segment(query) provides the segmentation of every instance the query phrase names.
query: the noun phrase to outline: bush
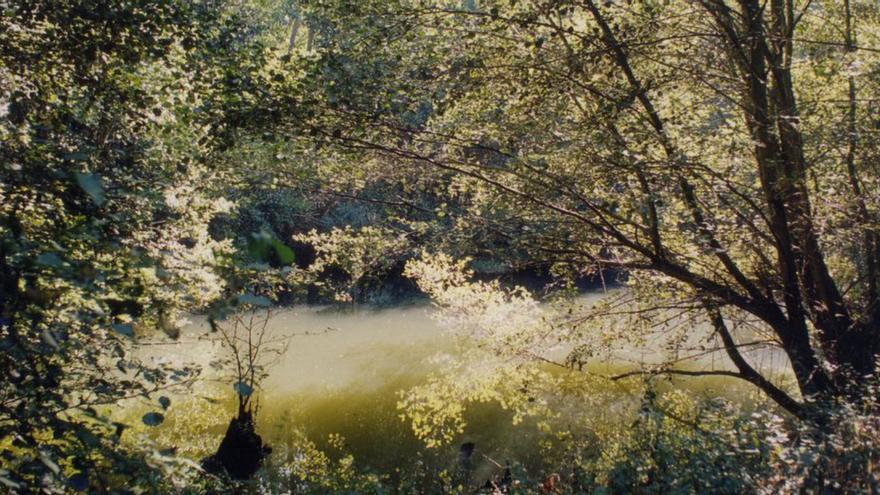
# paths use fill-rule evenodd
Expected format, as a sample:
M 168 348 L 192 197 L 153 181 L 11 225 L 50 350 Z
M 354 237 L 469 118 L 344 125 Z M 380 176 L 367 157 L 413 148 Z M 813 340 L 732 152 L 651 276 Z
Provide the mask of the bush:
M 876 414 L 876 404 L 869 404 L 858 408 L 851 405 L 841 405 L 829 413 L 828 428 L 823 430 L 805 425 L 792 430 L 787 437 L 781 437 L 783 442 L 768 441 L 778 451 L 773 460 L 772 473 L 760 487 L 762 493 L 880 493 L 880 473 L 877 468 L 880 458 L 880 418 Z

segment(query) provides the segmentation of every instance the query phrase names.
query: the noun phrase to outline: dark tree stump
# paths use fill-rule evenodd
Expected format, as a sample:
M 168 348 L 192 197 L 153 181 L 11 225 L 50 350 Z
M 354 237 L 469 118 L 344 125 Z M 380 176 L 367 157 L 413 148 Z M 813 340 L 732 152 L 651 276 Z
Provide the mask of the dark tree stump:
M 240 411 L 238 416 L 232 419 L 216 453 L 203 461 L 202 466 L 208 472 L 214 474 L 227 474 L 231 479 L 242 480 L 250 479 L 260 467 L 264 458 L 272 451 L 268 445 L 263 445 L 261 437 L 256 433 L 252 414 L 247 411 Z

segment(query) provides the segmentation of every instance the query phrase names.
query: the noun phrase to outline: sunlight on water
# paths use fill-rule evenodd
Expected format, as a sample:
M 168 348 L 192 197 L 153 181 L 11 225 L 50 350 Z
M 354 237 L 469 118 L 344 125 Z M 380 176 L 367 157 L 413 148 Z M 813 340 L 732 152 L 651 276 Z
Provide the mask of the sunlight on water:
M 431 317 L 428 306 L 409 306 L 402 308 L 376 310 L 364 308 L 345 311 L 299 308 L 277 311 L 270 320 L 271 331 L 293 336 L 288 351 L 271 368 L 260 394 L 258 429 L 266 441 L 275 446 L 291 443 L 303 434 L 329 455 L 352 454 L 360 465 L 381 472 L 394 472 L 396 468 L 420 462 L 437 468 L 455 468 L 458 446 L 465 441 L 478 444 L 474 476 L 488 476 L 498 469 L 495 464 L 513 460 L 526 467 L 539 468 L 542 462 L 535 447 L 539 434 L 533 421 L 512 425 L 511 413 L 494 403 L 475 404 L 467 410 L 467 430 L 449 447 L 428 451 L 400 415 L 397 406 L 401 391 L 423 382 L 436 365 L 430 358 L 440 351 L 453 351 L 452 339 Z M 193 396 L 211 402 L 213 425 L 205 430 L 217 443 L 234 411 L 232 387 L 212 380 L 211 362 L 223 350 L 213 342 L 198 338 L 210 331 L 206 321 L 196 320 L 185 329 L 179 343 L 167 345 L 146 345 L 141 352 L 142 357 L 164 362 L 197 364 L 206 369 L 206 383 L 198 386 Z M 195 408 L 208 406 L 207 402 L 177 399 L 167 414 L 166 423 L 157 428 L 186 434 L 187 421 L 194 425 Z M 343 438 L 344 452 L 330 438 L 336 433 Z M 206 449 L 194 451 L 199 456 L 209 454 L 211 442 L 207 442 Z
M 378 310 L 366 308 L 339 310 L 304 307 L 274 311 L 268 325 L 272 334 L 292 336 L 288 351 L 272 366 L 259 394 L 258 430 L 267 442 L 276 447 L 296 448 L 293 444 L 304 436 L 332 458 L 351 453 L 360 467 L 393 474 L 398 469 L 408 469 L 417 464 L 434 469 L 455 468 L 458 446 L 467 441 L 477 444 L 473 477 L 485 479 L 494 475 L 508 459 L 527 470 L 541 470 L 546 461 L 538 444 L 552 440 L 550 433 L 540 431 L 535 421 L 527 420 L 514 426 L 511 413 L 494 402 L 468 405 L 466 430 L 448 446 L 429 450 L 402 418 L 397 406 L 401 392 L 424 381 L 439 366 L 430 359 L 438 352 L 455 352 L 454 340 L 432 317 L 428 305 Z M 218 344 L 204 337 L 210 332 L 206 321 L 197 317 L 184 329 L 179 343 L 144 345 L 139 352 L 142 358 L 178 364 L 195 363 L 205 368 L 204 380 L 190 395 L 174 397 L 165 424 L 145 432 L 162 441 L 196 446 L 187 453 L 195 458 L 212 453 L 234 411 L 234 393 L 228 379 L 221 380 L 209 364 L 223 351 Z M 705 394 L 747 397 L 747 391 L 727 379 L 668 381 L 661 387 L 683 386 Z M 612 410 L 592 412 L 619 422 L 637 406 L 640 396 L 624 382 L 607 382 L 607 390 L 618 397 Z M 573 414 L 583 414 L 582 404 L 561 404 L 560 411 L 570 407 Z M 621 371 L 593 366 L 592 372 Z M 142 407 L 131 407 L 130 414 L 143 414 Z
M 271 370 L 270 376 L 264 386 L 270 397 L 274 394 L 286 394 L 312 389 L 330 389 L 356 385 L 359 390 L 372 387 L 381 388 L 389 380 L 423 374 L 426 368 L 425 360 L 443 346 L 442 329 L 430 318 L 427 307 L 410 307 L 401 309 L 387 309 L 381 310 L 357 309 L 345 312 L 306 309 L 281 312 L 270 323 L 277 330 L 289 335 L 296 334 L 285 356 Z

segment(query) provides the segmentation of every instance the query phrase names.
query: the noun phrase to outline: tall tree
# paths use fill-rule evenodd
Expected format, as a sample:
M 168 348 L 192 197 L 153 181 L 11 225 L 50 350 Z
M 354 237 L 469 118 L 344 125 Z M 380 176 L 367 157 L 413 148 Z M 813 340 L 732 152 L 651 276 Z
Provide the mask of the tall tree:
M 878 9 L 872 2 L 824 2 L 785 0 L 735 0 L 600 2 L 586 0 L 533 2 L 374 2 L 327 4 L 316 15 L 336 27 L 301 81 L 318 109 L 296 114 L 296 121 L 277 119 L 274 132 L 326 142 L 384 159 L 385 163 L 452 172 L 457 190 L 473 192 L 472 222 L 489 214 L 506 217 L 499 230 L 570 273 L 621 271 L 627 272 L 636 314 L 681 315 L 679 329 L 691 340 L 708 331 L 731 361 L 734 370 L 685 371 L 668 366 L 652 372 L 732 375 L 752 383 L 794 415 L 809 418 L 819 403 L 859 399 L 875 372 L 880 326 L 878 283 L 876 136 L 876 96 Z M 786 356 L 799 389 L 792 393 L 752 362 L 744 348 L 752 334 L 766 335 Z

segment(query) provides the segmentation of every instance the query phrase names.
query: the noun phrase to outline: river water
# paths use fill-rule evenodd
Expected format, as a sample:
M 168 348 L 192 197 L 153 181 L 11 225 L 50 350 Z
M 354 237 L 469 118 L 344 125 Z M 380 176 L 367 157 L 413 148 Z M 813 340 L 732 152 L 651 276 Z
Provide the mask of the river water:
M 468 409 L 466 431 L 445 447 L 427 450 L 398 409 L 401 392 L 421 383 L 438 366 L 431 358 L 441 351 L 454 352 L 449 336 L 431 316 L 432 310 L 428 305 L 416 305 L 387 309 L 358 308 L 343 310 L 328 308 L 304 307 L 274 311 L 268 324 L 272 333 L 291 336 L 286 352 L 268 368 L 269 373 L 259 392 L 258 430 L 265 440 L 276 448 L 305 437 L 331 456 L 352 455 L 360 467 L 385 474 L 418 463 L 442 468 L 456 465 L 460 444 L 471 441 L 477 445 L 473 476 L 487 476 L 498 467 L 493 463 L 514 459 L 517 463 L 535 468 L 542 465 L 535 448 L 539 434 L 533 421 L 512 425 L 511 414 L 496 403 L 478 403 Z M 210 333 L 207 321 L 194 317 L 176 343 L 153 342 L 137 351 L 141 358 L 155 363 L 194 364 L 204 368 L 204 382 L 188 394 L 171 395 L 172 402 L 163 425 L 147 430 L 159 439 L 204 447 L 182 452 L 197 456 L 210 453 L 211 441 L 218 441 L 234 411 L 232 384 L 220 382 L 211 370 L 211 362 L 225 352 L 216 340 L 203 338 Z M 198 417 L 192 409 L 200 405 L 199 398 L 213 405 L 214 419 Z M 163 430 L 174 430 L 174 435 L 162 435 Z M 211 440 L 194 438 L 207 433 Z M 131 408 L 139 415 L 143 406 Z
M 431 317 L 432 309 L 426 304 L 387 309 L 358 308 L 345 310 L 305 307 L 274 311 L 268 323 L 272 333 L 291 336 L 288 349 L 270 368 L 259 392 L 258 431 L 277 451 L 305 438 L 332 458 L 351 454 L 360 468 L 385 473 L 424 464 L 433 469 L 455 466 L 461 444 L 472 441 L 476 446 L 473 477 L 485 479 L 498 472 L 498 465 L 510 460 L 527 470 L 539 471 L 546 467 L 538 445 L 550 435 L 530 419 L 513 425 L 511 413 L 492 400 L 470 405 L 465 414 L 467 427 L 444 447 L 427 449 L 397 408 L 401 392 L 421 383 L 439 366 L 431 357 L 440 352 L 455 352 L 448 333 Z M 214 339 L 204 339 L 210 329 L 205 321 L 195 317 L 175 344 L 144 345 L 138 352 L 143 359 L 174 364 L 194 363 L 206 369 L 204 382 L 185 394 L 174 395 L 164 424 L 147 431 L 159 441 L 193 446 L 182 453 L 196 457 L 212 452 L 234 412 L 232 385 L 211 371 L 211 362 L 224 352 Z M 621 389 L 621 400 L 631 406 L 638 403 L 639 397 L 626 397 L 626 389 Z M 715 387 L 731 391 L 729 381 Z M 200 414 L 194 410 L 206 406 Z

